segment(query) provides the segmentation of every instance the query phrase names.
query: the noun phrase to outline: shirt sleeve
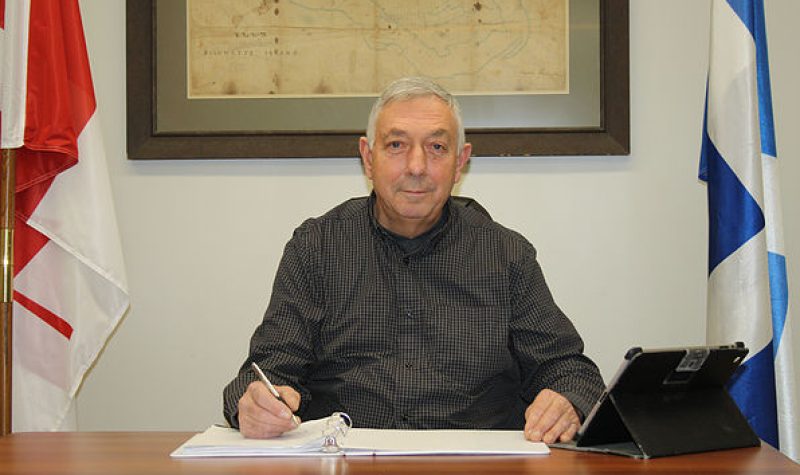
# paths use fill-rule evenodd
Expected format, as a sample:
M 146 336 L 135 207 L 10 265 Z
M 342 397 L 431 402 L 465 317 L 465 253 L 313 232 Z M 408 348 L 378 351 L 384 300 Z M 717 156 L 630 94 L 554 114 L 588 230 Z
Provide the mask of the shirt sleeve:
M 604 383 L 597 367 L 583 352 L 583 342 L 573 324 L 556 305 L 546 283 L 533 246 L 528 243 L 517 265 L 512 266 L 513 317 L 511 327 L 511 342 L 513 351 L 519 362 L 523 377 L 522 398 L 529 404 L 542 389 L 549 388 L 566 397 L 578 411 L 581 417 L 587 414 L 603 391 Z
M 277 271 L 269 304 L 262 322 L 256 329 L 250 341 L 249 355 L 241 367 L 238 374 L 223 390 L 223 410 L 225 418 L 232 427 L 238 428 L 238 403 L 248 385 L 257 378 L 250 368 L 251 362 L 256 362 L 274 385 L 289 385 L 301 394 L 301 405 L 298 413 L 301 417 L 311 397 L 303 382 L 314 359 L 315 336 L 317 332 L 317 324 L 321 319 L 323 307 L 318 285 L 314 285 L 314 265 L 315 253 L 309 249 L 310 234 L 298 230 L 286 246 Z

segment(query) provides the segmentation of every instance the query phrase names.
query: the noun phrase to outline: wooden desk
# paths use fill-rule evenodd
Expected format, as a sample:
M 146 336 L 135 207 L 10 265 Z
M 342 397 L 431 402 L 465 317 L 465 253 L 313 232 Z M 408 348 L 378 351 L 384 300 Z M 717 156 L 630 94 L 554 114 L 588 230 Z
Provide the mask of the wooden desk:
M 479 474 L 608 473 L 718 473 L 760 474 L 779 473 L 800 473 L 800 467 L 769 446 L 639 461 L 623 457 L 583 453 L 554 449 L 550 455 L 529 457 L 446 456 L 319 458 L 307 459 L 293 458 L 171 459 L 168 454 L 193 434 L 188 433 L 136 432 L 74 433 L 47 433 L 13 434 L 0 438 L 0 474 L 59 474 L 102 475 L 128 474 L 147 475 L 170 474 L 275 474 L 288 475 L 301 474 L 352 475 L 378 473 L 385 474 L 449 474 L 460 473 Z

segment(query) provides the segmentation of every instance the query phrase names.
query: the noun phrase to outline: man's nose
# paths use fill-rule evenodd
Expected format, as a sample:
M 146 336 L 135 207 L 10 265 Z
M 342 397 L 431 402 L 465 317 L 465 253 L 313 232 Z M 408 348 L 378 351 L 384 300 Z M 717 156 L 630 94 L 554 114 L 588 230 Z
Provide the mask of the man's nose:
M 420 175 L 425 173 L 427 164 L 427 158 L 423 145 L 414 145 L 411 149 L 409 153 L 407 164 L 408 173 L 412 175 Z

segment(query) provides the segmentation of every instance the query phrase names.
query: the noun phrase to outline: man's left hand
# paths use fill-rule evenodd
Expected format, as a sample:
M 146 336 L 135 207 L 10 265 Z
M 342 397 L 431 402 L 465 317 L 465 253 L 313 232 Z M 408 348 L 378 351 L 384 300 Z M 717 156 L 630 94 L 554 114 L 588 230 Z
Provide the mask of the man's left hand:
M 544 442 L 548 444 L 558 441 L 565 442 L 572 440 L 580 426 L 580 421 L 578 415 L 570 401 L 560 394 L 550 389 L 543 389 L 525 411 L 525 436 L 528 440 Z

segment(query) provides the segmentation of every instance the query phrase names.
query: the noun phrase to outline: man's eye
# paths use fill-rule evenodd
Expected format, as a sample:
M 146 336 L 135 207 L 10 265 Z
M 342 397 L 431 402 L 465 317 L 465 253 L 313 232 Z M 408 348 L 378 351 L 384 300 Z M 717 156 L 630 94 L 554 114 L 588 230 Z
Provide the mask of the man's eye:
M 386 144 L 386 148 L 389 152 L 396 153 L 402 152 L 402 151 L 406 149 L 405 144 L 404 142 L 395 140 L 397 141 L 390 141 Z
M 439 154 L 446 153 L 448 149 L 446 145 L 442 143 L 434 143 L 430 145 L 430 149 L 435 153 Z

